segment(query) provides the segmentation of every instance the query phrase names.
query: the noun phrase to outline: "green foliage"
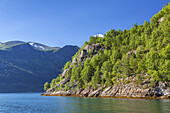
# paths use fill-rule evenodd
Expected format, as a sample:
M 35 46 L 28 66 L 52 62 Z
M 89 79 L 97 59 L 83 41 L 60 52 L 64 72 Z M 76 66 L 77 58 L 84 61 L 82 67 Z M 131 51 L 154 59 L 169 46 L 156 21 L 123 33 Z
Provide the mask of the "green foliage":
M 63 70 L 65 70 L 69 68 L 71 63 L 71 61 L 68 61 L 65 65 Z
M 159 76 L 159 72 L 158 71 L 154 71 L 152 75 L 151 74 L 152 78 L 153 78 L 157 81 L 156 82 L 160 80 Z
M 92 44 L 99 43 L 102 41 L 102 37 L 95 36 L 91 36 L 93 37 L 90 37 L 90 39 L 88 43 L 88 44 Z
M 50 84 L 50 86 L 51 88 L 55 86 L 56 82 L 56 81 L 57 80 L 53 79 Z
M 169 4 L 165 7 L 157 14 L 151 19 L 151 23 L 145 21 L 143 25 L 139 25 L 138 26 L 136 22 L 133 27 L 129 30 L 125 29 L 124 31 L 112 29 L 105 34 L 103 38 L 95 36 L 90 37 L 89 42 L 86 42 L 73 58 L 72 60 L 76 58 L 78 62 L 71 66 L 70 73 L 71 71 L 71 76 L 70 84 L 73 88 L 75 82 L 77 82 L 78 89 L 93 86 L 93 88 L 96 88 L 98 84 L 103 85 L 110 86 L 116 83 L 118 78 L 122 78 L 124 79 L 129 76 L 133 75 L 137 75 L 137 84 L 141 83 L 143 79 L 143 74 L 145 73 L 149 74 L 154 84 L 158 81 L 170 81 L 170 37 L 170 27 L 169 29 L 170 23 L 170 6 Z M 92 46 L 97 43 L 100 43 L 101 48 L 98 51 L 90 49 L 86 58 L 80 60 L 78 56 L 83 49 L 87 45 Z M 71 62 L 69 62 L 65 65 L 65 69 L 69 68 Z M 130 82 L 129 80 L 126 80 L 125 83 L 126 84 Z M 162 21 L 158 20 L 163 17 Z M 65 87 L 68 91 L 67 84 Z M 57 80 L 58 82 L 58 77 Z
M 92 70 L 93 72 L 92 67 L 90 64 L 90 60 L 86 59 L 86 61 L 84 63 L 84 67 L 80 74 L 85 84 L 87 84 L 88 83 L 90 79 L 90 75 L 92 75 Z
M 125 83 L 125 84 L 130 83 L 130 80 L 126 80 Z
M 78 81 L 77 85 L 78 89 L 82 88 L 83 86 L 83 82 L 81 77 Z
M 68 81 L 65 85 L 65 91 L 68 91 L 70 88 Z
M 44 91 L 45 91 L 50 88 L 50 86 L 48 82 L 47 81 L 44 85 Z
M 99 84 L 101 80 L 100 76 L 100 72 L 99 67 L 98 65 L 96 72 L 95 72 L 93 77 L 92 78 L 93 87 L 96 87 L 96 84 Z
M 60 89 L 63 88 L 63 84 L 60 84 Z

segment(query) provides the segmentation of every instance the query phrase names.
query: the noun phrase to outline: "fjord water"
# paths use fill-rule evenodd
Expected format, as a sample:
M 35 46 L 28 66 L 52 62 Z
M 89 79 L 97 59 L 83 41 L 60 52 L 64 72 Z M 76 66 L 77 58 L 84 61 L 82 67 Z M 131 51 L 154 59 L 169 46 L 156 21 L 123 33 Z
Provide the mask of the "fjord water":
M 107 113 L 124 113 L 122 112 L 131 113 L 170 113 L 170 100 L 164 100 L 134 99 L 125 99 L 105 98 L 88 98 L 82 97 L 84 98 L 78 97 L 60 97 L 44 96 L 40 96 L 40 93 L 1 93 L 0 96 L 0 113 L 2 112 L 7 113 L 60 113 L 64 112 L 73 113 L 80 113 L 78 112 L 85 113 L 98 113 L 102 112 Z

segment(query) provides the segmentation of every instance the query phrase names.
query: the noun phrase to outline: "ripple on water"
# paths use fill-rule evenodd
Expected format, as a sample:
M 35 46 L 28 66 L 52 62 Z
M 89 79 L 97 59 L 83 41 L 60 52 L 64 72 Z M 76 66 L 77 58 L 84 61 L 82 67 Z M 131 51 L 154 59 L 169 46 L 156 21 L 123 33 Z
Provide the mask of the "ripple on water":
M 124 112 L 129 113 L 170 113 L 170 107 L 169 109 L 170 104 L 170 100 L 159 100 L 139 99 L 124 99 L 104 98 L 88 98 L 82 97 L 84 98 L 78 97 L 54 97 L 40 96 L 40 93 L 20 93 L 16 94 L 0 94 L 0 113 L 28 113 L 52 113 L 56 112 L 62 113 L 60 112 L 79 113 L 96 113 L 107 112 L 107 113 L 111 112 L 120 113 Z

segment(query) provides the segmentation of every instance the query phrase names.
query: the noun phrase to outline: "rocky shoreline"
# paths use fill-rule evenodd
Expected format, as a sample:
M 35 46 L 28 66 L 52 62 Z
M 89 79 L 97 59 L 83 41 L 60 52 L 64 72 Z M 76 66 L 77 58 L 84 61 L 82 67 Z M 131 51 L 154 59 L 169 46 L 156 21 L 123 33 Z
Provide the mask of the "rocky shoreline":
M 42 96 L 68 96 L 85 97 L 97 97 L 114 98 L 127 98 L 144 99 L 170 99 L 170 90 L 169 83 L 160 82 L 155 85 L 154 86 L 145 88 L 148 81 L 144 81 L 144 82 L 138 85 L 139 84 L 135 84 L 132 82 L 126 84 L 119 82 L 120 83 L 113 86 L 108 87 L 104 86 L 100 86 L 96 89 L 94 89 L 90 87 L 83 89 L 75 90 L 71 89 L 67 91 L 62 90 L 58 91 L 54 91 L 52 88 L 46 91 Z
M 98 96 L 96 97 L 103 98 L 119 98 L 132 99 L 170 99 L 170 96 L 166 96 L 154 97 L 130 97 L 126 96 L 128 97 L 124 96 Z M 78 97 L 91 97 L 89 96 L 77 95 L 67 94 L 63 93 L 65 94 L 56 94 L 50 93 L 52 94 L 47 94 L 43 93 L 45 94 L 41 94 L 41 96 L 65 96 Z M 94 95 L 94 97 L 95 97 L 95 96 Z
M 170 99 L 170 97 L 166 96 L 158 97 L 116 97 L 118 96 L 114 97 L 110 96 L 111 97 L 107 96 L 98 96 L 98 98 L 116 98 L 129 99 Z M 65 95 L 51 94 L 41 94 L 41 96 L 65 96 L 78 97 L 84 97 L 86 96 L 76 95 Z M 89 97 L 89 96 L 88 95 L 88 97 Z M 90 96 L 90 98 L 91 98 L 91 97 Z
M 86 45 L 80 53 L 73 60 L 70 66 L 66 69 L 65 69 L 61 75 L 63 78 L 61 81 L 54 86 L 48 89 L 47 90 L 42 96 L 67 96 L 86 97 L 97 97 L 116 98 L 130 98 L 149 99 L 170 99 L 170 83 L 166 81 L 154 81 L 150 75 L 146 73 L 141 73 L 140 76 L 142 77 L 138 77 L 136 74 L 129 76 L 125 78 L 117 78 L 112 86 L 107 86 L 103 84 L 96 84 L 95 88 L 92 84 L 89 83 L 85 85 L 87 86 L 78 87 L 78 80 L 75 80 L 72 85 L 71 82 L 71 76 L 67 76 L 67 73 L 70 73 L 72 70 L 72 66 L 77 64 L 78 62 L 83 64 L 81 65 L 84 66 L 84 62 L 87 57 L 88 59 L 88 53 L 91 49 L 92 53 L 92 57 L 93 57 L 99 54 L 98 53 L 93 51 L 99 51 L 99 50 L 103 51 L 103 49 L 99 43 L 95 44 L 89 45 Z M 129 57 L 132 53 L 136 54 L 136 50 L 135 50 L 127 52 Z M 100 75 L 101 78 L 103 78 L 103 75 Z M 67 83 L 67 85 L 68 89 L 65 88 Z

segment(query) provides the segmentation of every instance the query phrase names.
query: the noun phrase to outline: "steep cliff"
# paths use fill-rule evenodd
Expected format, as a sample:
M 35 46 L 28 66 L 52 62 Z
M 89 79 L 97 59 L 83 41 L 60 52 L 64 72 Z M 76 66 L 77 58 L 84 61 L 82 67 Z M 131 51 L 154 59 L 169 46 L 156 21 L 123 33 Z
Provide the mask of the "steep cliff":
M 55 79 L 54 78 L 50 84 L 46 83 L 43 88 L 47 91 L 42 95 L 54 95 L 58 96 L 62 95 L 67 96 L 71 95 L 74 96 L 102 97 L 137 98 L 170 98 L 170 58 L 170 3 L 159 12 L 159 13 L 153 16 L 150 23 L 145 21 L 143 25 L 139 25 L 135 24 L 130 30 L 126 30 L 122 31 L 113 29 L 105 34 L 104 37 L 94 36 L 90 38 L 89 42 L 85 42 L 84 46 L 80 49 L 72 59 L 72 62 L 70 61 L 66 63 L 62 73 Z

